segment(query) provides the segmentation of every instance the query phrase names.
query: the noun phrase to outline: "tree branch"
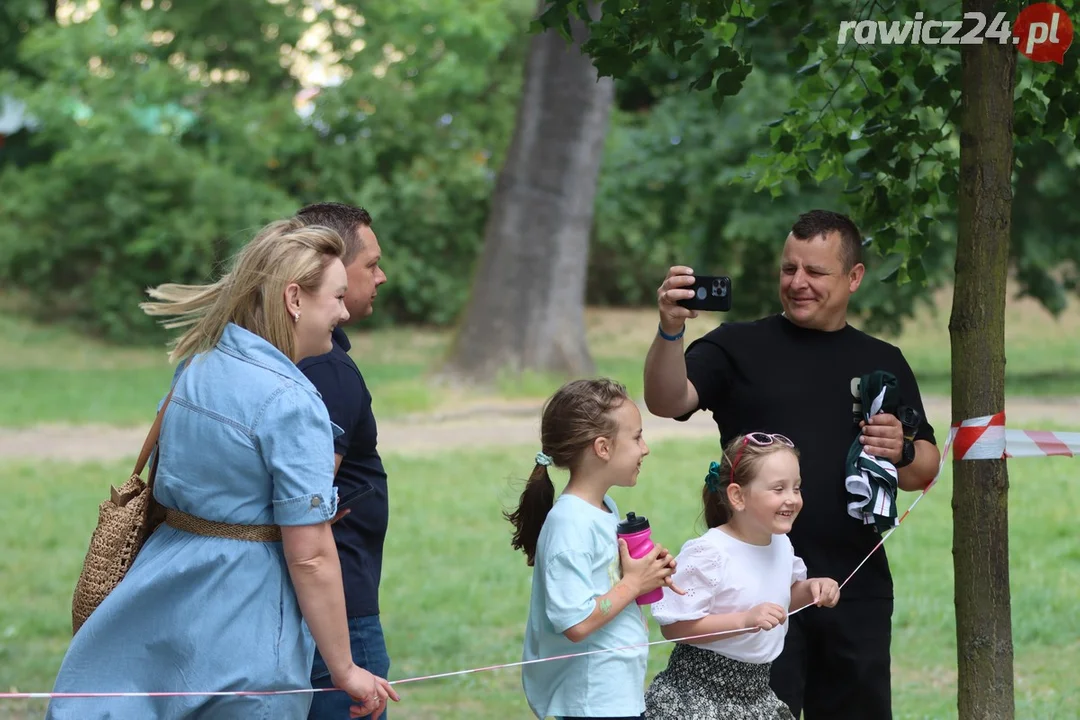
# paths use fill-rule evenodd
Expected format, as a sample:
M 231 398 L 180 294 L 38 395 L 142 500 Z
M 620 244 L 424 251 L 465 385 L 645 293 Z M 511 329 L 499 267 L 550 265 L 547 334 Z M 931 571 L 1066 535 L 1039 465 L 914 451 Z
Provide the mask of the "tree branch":
M 834 99 L 840 88 L 844 86 L 853 71 L 858 75 L 868 93 L 869 89 L 865 81 L 855 68 L 861 46 L 857 44 L 850 63 L 847 68 L 843 77 L 833 90 L 824 104 L 821 108 L 817 117 L 809 126 L 808 131 L 812 129 L 819 124 L 824 115 L 826 110 L 830 108 Z M 877 7 L 877 0 L 870 0 L 866 8 L 867 14 Z M 839 57 L 828 69 L 831 70 L 839 61 Z M 857 15 L 860 21 L 863 19 L 860 11 Z
M 918 178 L 918 172 L 922 161 L 932 150 L 936 152 L 936 145 L 943 139 L 941 135 L 945 127 L 950 121 L 954 112 L 959 105 L 961 98 L 960 92 L 958 93 L 952 105 L 946 113 L 945 118 L 938 130 L 938 138 L 929 145 L 920 155 L 916 161 L 914 171 L 914 178 L 917 185 Z

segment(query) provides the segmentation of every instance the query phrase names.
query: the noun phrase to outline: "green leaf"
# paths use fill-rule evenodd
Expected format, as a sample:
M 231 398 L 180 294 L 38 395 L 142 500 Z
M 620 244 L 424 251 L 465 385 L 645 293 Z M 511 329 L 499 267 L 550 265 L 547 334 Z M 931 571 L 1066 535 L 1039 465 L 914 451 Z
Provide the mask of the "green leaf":
M 915 258 L 929 246 L 932 229 L 933 219 L 925 216 L 918 221 L 917 231 L 909 237 L 909 243 L 911 255 Z
M 914 73 L 914 82 L 917 88 L 924 90 L 932 83 L 938 80 L 939 76 L 931 64 L 920 64 L 916 69 Z
M 872 175 L 873 171 L 877 170 L 878 166 L 878 162 L 876 154 L 876 147 L 870 146 L 864 153 L 860 155 L 856 161 L 856 167 L 860 170 Z
M 681 63 L 685 63 L 691 60 L 693 57 L 702 46 L 702 42 L 697 42 L 690 45 L 685 46 L 680 49 L 677 54 L 676 60 Z
M 727 9 L 731 17 L 742 18 L 753 18 L 755 13 L 754 3 L 741 1 L 733 4 Z
M 905 259 L 904 255 L 899 253 L 891 253 L 885 257 L 881 265 L 877 270 L 877 279 L 883 282 L 887 282 L 896 280 L 896 274 L 904 263 Z
M 1051 104 L 1047 111 L 1042 129 L 1043 134 L 1051 134 L 1055 135 L 1061 132 L 1062 127 L 1066 123 L 1068 116 L 1065 109 L 1060 102 Z
M 890 226 L 885 226 L 876 233 L 875 241 L 881 252 L 887 253 L 892 252 L 897 243 L 897 233 L 894 227 Z M 880 185 L 875 188 L 875 199 L 878 191 L 884 193 L 884 189 Z M 889 217 L 886 213 L 878 213 L 883 217 Z
M 874 211 L 883 217 L 888 217 L 892 209 L 889 200 L 889 191 L 883 186 L 880 185 L 874 189 Z M 895 234 L 890 230 L 886 229 L 885 233 Z M 878 233 L 879 238 L 882 233 Z
M 715 71 L 738 67 L 742 63 L 739 54 L 733 47 L 726 46 L 720 46 L 709 67 Z
M 814 174 L 814 180 L 819 184 L 824 182 L 835 175 L 834 165 L 827 163 L 822 163 L 817 169 Z
M 1080 91 L 1073 89 L 1068 93 L 1060 97 L 1058 101 L 1066 116 L 1071 117 L 1075 117 L 1080 111 Z
M 842 155 L 846 154 L 851 151 L 851 147 L 847 132 L 840 132 L 833 137 L 832 143 L 832 147 L 834 151 Z
M 717 77 L 715 85 L 718 93 L 729 96 L 736 95 L 742 87 L 744 81 L 751 69 L 749 65 L 743 65 L 722 73 Z
M 893 176 L 902 181 L 907 180 L 911 172 L 911 162 L 906 158 L 900 158 L 894 165 L 892 171 Z
M 873 97 L 878 98 L 877 102 L 881 102 L 881 98 L 885 97 L 885 90 L 878 72 L 864 72 L 863 78 Z
M 913 257 L 908 260 L 906 267 L 907 274 L 911 282 L 921 286 L 925 286 L 927 279 L 927 274 L 921 259 L 917 257 Z
M 950 171 L 942 177 L 939 183 L 939 188 L 946 196 L 953 197 L 956 193 L 958 189 L 958 184 L 956 175 Z
M 690 84 L 690 90 L 703 91 L 710 88 L 714 77 L 714 73 L 711 69 L 707 69 L 695 80 Z
M 792 68 L 798 68 L 805 65 L 809 57 L 809 52 L 807 48 L 801 44 L 797 44 L 788 54 L 787 59 L 788 66 Z
M 1062 95 L 1064 89 L 1062 83 L 1056 79 L 1048 79 L 1043 88 L 1043 94 L 1051 103 Z

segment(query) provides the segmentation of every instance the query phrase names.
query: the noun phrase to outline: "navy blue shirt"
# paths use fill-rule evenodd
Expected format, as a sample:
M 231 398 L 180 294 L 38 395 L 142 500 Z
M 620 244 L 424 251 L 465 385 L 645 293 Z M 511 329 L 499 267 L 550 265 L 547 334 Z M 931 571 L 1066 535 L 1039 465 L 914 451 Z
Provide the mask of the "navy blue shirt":
M 341 327 L 333 331 L 333 347 L 329 353 L 302 360 L 298 366 L 319 392 L 328 410 L 331 421 L 345 431 L 334 441 L 334 452 L 343 456 L 335 481 L 339 497 L 339 510 L 347 507 L 352 511 L 332 526 L 340 558 L 348 617 L 361 617 L 379 614 L 378 594 L 384 542 L 389 516 L 387 478 L 377 447 L 377 426 L 372 410 L 372 397 L 357 366 L 348 354 L 351 344 Z

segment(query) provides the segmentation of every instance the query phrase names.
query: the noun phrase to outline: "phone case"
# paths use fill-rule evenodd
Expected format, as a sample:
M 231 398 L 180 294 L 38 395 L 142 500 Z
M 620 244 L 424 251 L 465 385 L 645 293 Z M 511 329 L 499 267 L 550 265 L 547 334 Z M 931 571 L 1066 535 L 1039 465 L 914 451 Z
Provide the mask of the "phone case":
M 691 299 L 679 300 L 677 304 L 688 309 L 695 310 L 727 312 L 731 310 L 731 278 L 726 276 L 695 276 L 695 283 L 686 289 L 695 290 L 695 297 Z

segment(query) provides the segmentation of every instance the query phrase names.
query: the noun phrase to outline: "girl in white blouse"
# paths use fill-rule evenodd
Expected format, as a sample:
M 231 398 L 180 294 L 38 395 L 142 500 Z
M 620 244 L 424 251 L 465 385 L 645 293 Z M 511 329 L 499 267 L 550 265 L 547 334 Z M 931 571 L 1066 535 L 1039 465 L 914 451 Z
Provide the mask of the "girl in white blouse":
M 771 663 L 782 651 L 789 610 L 812 604 L 833 608 L 839 599 L 839 585 L 830 578 L 807 579 L 806 565 L 795 554 L 787 535 L 802 506 L 798 454 L 791 441 L 780 434 L 753 433 L 735 438 L 725 449 L 722 463 L 712 463 L 702 492 L 707 532 L 685 543 L 676 561 L 674 584 L 686 591 L 684 596 L 665 589 L 663 600 L 653 605 L 652 612 L 667 639 L 679 641 L 670 656 L 667 668 L 656 676 L 646 695 L 647 720 L 795 720 L 787 706 L 777 698 L 769 685 Z

